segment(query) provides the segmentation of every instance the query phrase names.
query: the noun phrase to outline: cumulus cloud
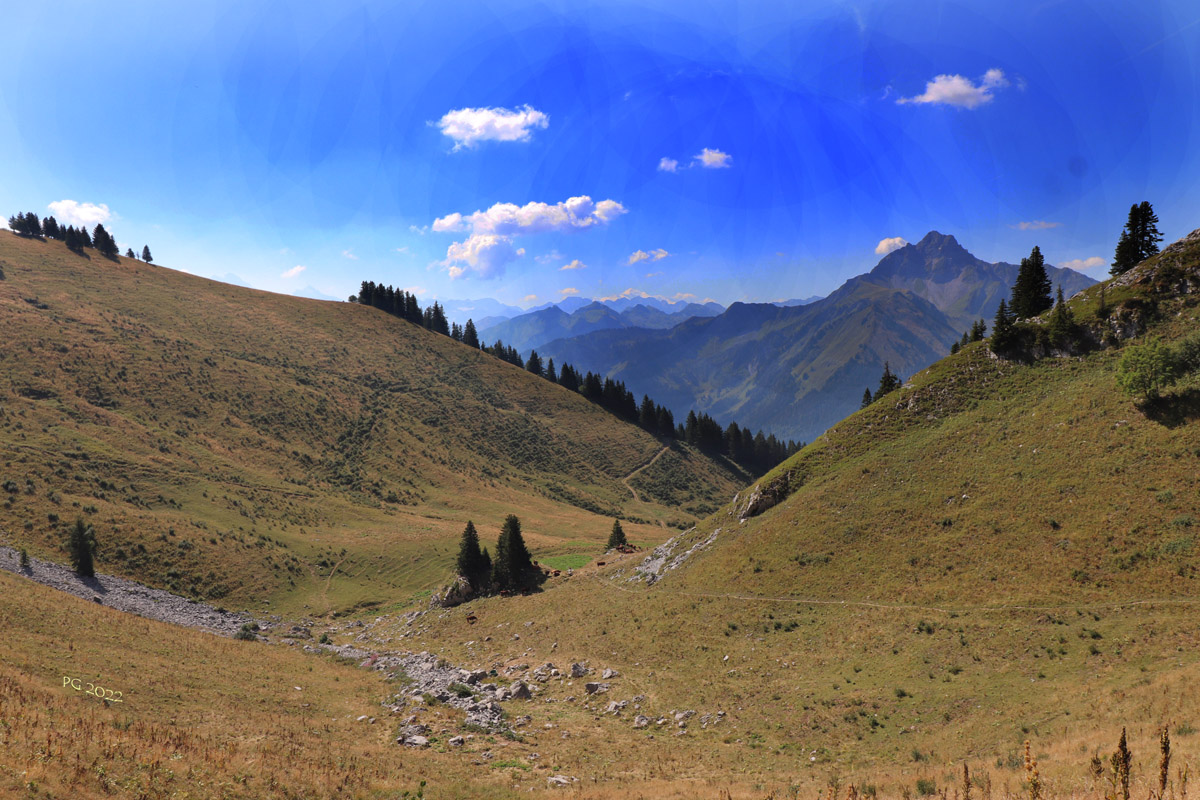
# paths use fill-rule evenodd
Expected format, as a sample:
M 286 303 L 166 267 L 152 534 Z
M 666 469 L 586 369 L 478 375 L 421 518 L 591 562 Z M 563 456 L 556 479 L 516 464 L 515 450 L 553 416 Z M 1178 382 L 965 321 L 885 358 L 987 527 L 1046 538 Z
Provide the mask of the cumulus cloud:
M 57 221 L 64 224 L 91 228 L 98 224 L 108 222 L 113 216 L 108 206 L 104 204 L 80 203 L 69 198 L 51 203 L 47 206 Z
M 308 268 L 302 265 L 297 265 L 283 272 L 280 277 L 286 279 L 296 278 Z
M 913 97 L 899 97 L 896 102 L 900 104 L 943 104 L 960 108 L 973 109 L 990 102 L 993 98 L 993 91 L 1011 85 L 1001 69 L 988 69 L 977 85 L 970 79 L 961 75 L 942 74 L 927 82 L 924 94 Z
M 548 116 L 526 104 L 518 109 L 492 108 L 463 108 L 447 112 L 436 124 L 442 133 L 455 141 L 454 151 L 473 147 L 480 141 L 498 141 L 503 142 L 528 141 L 534 129 L 544 129 L 548 127 Z
M 662 157 L 658 165 L 658 170 L 662 171 L 675 173 L 678 169 L 679 163 L 677 160 L 666 157 Z
M 577 259 L 575 259 L 559 268 L 560 271 L 564 271 L 584 269 L 587 265 Z
M 882 256 L 886 255 L 908 244 L 906 240 L 901 237 L 891 237 L 882 239 L 877 245 L 875 249 L 875 253 Z
M 579 295 L 579 289 L 572 287 L 560 289 L 560 293 L 564 298 L 570 296 Z
M 466 215 L 456 212 L 435 220 L 432 225 L 434 232 L 470 232 L 467 241 L 450 244 L 444 264 L 452 278 L 460 277 L 470 271 L 485 279 L 502 275 L 506 264 L 525 253 L 514 246 L 514 236 L 530 234 L 577 231 L 608 223 L 627 212 L 621 204 L 612 200 L 593 201 L 589 196 L 577 196 L 553 205 L 540 202 L 531 202 L 523 206 L 509 203 L 498 203 L 485 210 Z
M 731 155 L 714 148 L 703 148 L 701 152 L 695 156 L 695 163 L 704 168 L 714 169 L 719 168 L 727 168 L 732 166 L 732 159 Z
M 506 235 L 570 231 L 607 223 L 627 212 L 619 202 L 611 200 L 594 201 L 587 195 L 574 197 L 552 205 L 540 202 L 530 202 L 523 206 L 510 203 L 497 203 L 485 211 L 477 211 L 469 215 L 453 213 L 434 221 L 431 228 L 436 232 L 470 231 L 477 234 L 495 234 Z
M 658 261 L 669 256 L 669 252 L 661 248 L 647 252 L 639 249 L 629 256 L 628 265 L 632 265 L 642 261 Z
M 1057 266 L 1082 272 L 1087 272 L 1110 267 L 1108 262 L 1104 257 L 1095 256 L 1082 259 L 1075 259 L 1062 262 Z
M 1061 226 L 1062 222 L 1052 222 L 1037 220 L 1033 221 L 1022 221 L 1010 227 L 1024 231 L 1033 230 L 1042 230 L 1056 228 Z
M 524 255 L 524 248 L 515 248 L 511 237 L 494 234 L 474 234 L 462 242 L 452 243 L 448 248 L 445 264 L 452 279 L 458 279 L 471 271 L 481 278 L 488 279 L 502 276 L 507 264 Z

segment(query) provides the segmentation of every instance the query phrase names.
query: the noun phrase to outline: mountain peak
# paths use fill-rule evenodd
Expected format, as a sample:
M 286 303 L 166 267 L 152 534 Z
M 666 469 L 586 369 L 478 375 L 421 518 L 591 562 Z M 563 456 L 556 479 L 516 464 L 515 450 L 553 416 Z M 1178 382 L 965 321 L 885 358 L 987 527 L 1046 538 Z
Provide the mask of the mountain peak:
M 915 246 L 919 249 L 927 252 L 936 251 L 954 250 L 958 251 L 967 252 L 957 241 L 953 235 L 943 234 L 937 231 L 929 231 Z

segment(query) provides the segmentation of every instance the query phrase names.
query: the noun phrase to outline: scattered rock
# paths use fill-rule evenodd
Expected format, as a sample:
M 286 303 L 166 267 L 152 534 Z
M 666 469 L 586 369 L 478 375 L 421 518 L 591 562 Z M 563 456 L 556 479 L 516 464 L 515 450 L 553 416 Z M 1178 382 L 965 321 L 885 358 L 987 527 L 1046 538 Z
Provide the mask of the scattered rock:
M 585 684 L 585 691 L 589 694 L 603 693 L 609 691 L 610 685 L 606 683 L 590 682 Z
M 458 735 L 449 739 L 447 743 L 451 746 L 458 747 L 464 746 L 465 741 L 462 735 Z
M 613 669 L 606 668 L 603 672 L 601 676 L 603 680 L 607 680 L 619 677 L 620 673 Z
M 510 686 L 508 691 L 511 698 L 527 700 L 532 697 L 532 693 L 528 685 L 520 681 L 516 681 Z
M 639 714 L 634 719 L 634 727 L 638 729 L 643 729 L 648 727 L 650 723 L 650 719 L 648 717 Z
M 570 673 L 572 678 L 580 678 L 585 676 L 588 674 L 589 670 L 583 663 L 573 663 L 570 667 Z
M 577 778 L 560 775 L 549 777 L 547 781 L 550 788 L 562 788 L 570 786 L 572 783 L 577 782 Z
M 397 742 L 405 746 L 419 748 L 427 747 L 429 743 L 427 737 L 420 735 L 412 735 L 398 738 Z

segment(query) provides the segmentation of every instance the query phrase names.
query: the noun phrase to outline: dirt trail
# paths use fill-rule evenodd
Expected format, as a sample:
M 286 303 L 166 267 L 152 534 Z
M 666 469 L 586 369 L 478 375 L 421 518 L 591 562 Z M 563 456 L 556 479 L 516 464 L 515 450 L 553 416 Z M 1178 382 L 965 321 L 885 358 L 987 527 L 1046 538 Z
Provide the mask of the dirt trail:
M 628 488 L 636 502 L 642 502 L 641 498 L 631 484 L 631 480 L 639 473 L 651 466 L 662 456 L 671 449 L 669 446 L 665 446 L 648 461 L 634 470 L 622 479 L 622 483 Z

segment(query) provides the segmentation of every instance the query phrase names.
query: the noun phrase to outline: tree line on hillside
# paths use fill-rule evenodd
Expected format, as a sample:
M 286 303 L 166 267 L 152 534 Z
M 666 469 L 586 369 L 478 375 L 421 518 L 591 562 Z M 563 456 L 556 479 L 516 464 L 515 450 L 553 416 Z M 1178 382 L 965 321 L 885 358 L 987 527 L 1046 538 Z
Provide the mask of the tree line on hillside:
M 64 242 L 69 249 L 82 254 L 84 248 L 94 248 L 103 256 L 115 260 L 119 254 L 119 248 L 113 236 L 99 222 L 90 234 L 84 225 L 76 228 L 72 225 L 62 226 L 52 215 L 42 220 L 33 212 L 17 214 L 8 218 L 8 227 L 17 235 L 41 239 L 46 238 Z M 154 262 L 148 245 L 143 247 L 141 259 L 147 263 Z M 132 248 L 127 248 L 125 255 L 129 258 L 137 258 Z
M 350 302 L 371 306 L 482 351 L 578 394 L 623 419 L 659 437 L 684 441 L 711 455 L 724 456 L 755 473 L 764 473 L 805 446 L 792 440 L 784 442 L 759 430 L 756 434 L 732 421 L 724 428 L 708 414 L 689 411 L 685 422 L 676 424 L 672 411 L 644 395 L 640 403 L 623 382 L 589 372 L 582 373 L 567 363 L 557 367 L 552 359 L 545 360 L 534 350 L 526 360 L 517 349 L 498 340 L 490 346 L 481 343 L 473 321 L 469 319 L 465 325 L 448 324 L 444 309 L 436 302 L 423 310 L 414 294 L 404 290 L 363 280 L 358 295 L 349 297 Z

